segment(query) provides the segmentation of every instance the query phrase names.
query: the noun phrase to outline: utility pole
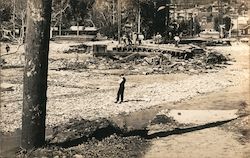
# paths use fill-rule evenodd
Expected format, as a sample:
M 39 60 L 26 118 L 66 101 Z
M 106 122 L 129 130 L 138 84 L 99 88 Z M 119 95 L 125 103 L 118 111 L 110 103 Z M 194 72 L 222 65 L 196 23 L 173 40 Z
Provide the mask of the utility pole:
M 59 31 L 59 36 L 63 35 L 62 34 L 62 13 L 63 7 L 62 9 L 63 5 L 63 0 L 61 0 L 60 7 L 60 18 Z
M 169 23 L 170 19 L 170 10 L 171 6 L 175 6 L 173 5 L 171 5 L 171 1 L 169 0 L 167 0 L 166 5 L 165 3 L 166 6 L 165 11 L 166 9 L 165 22 L 165 27 L 167 28 L 168 27 L 170 22 Z M 174 7 L 173 20 L 174 20 L 175 13 L 175 9 Z
M 112 0 L 112 23 L 114 26 L 115 20 L 115 0 Z
M 222 8 L 222 4 L 221 0 L 218 0 L 218 10 L 219 14 L 218 12 L 218 18 L 219 32 L 219 38 L 223 38 L 224 35 L 222 25 L 223 25 L 223 21 Z
M 192 20 L 192 25 L 193 23 L 192 28 L 192 37 L 196 35 L 196 27 L 195 16 L 193 12 L 192 14 L 192 18 L 191 16 Z M 195 8 L 196 8 L 194 2 L 194 0 L 192 0 L 192 7 Z
M 50 32 L 51 12 L 52 0 L 27 0 L 27 26 L 26 37 L 25 60 L 24 74 L 23 93 L 23 101 L 22 124 L 21 147 L 27 150 L 43 146 L 45 143 L 45 123 L 46 117 L 47 85 L 48 63 L 49 41 L 50 36 Z
M 140 34 L 141 30 L 140 31 L 141 25 L 141 13 L 140 0 L 138 0 L 138 34 Z
M 120 45 L 121 42 L 121 0 L 118 0 L 118 39 Z
M 237 8 L 237 1 L 235 4 L 235 10 L 237 15 L 237 19 L 236 22 L 237 22 L 236 26 L 237 24 L 236 29 L 236 35 L 237 39 L 236 37 L 237 41 L 239 41 L 239 21 L 238 23 L 239 15 L 237 13 L 239 8 Z
M 183 4 L 184 12 L 185 12 L 184 15 L 184 20 L 187 21 L 188 20 L 187 17 L 187 12 L 185 4 L 184 6 Z M 187 0 L 186 0 L 183 2 L 187 5 Z
M 16 8 L 16 4 L 15 0 L 13 0 L 13 14 L 12 18 L 13 22 L 13 35 L 15 38 L 15 29 L 16 31 L 15 26 L 15 14 L 16 10 L 15 12 Z
M 237 34 L 237 39 L 239 42 L 239 21 L 238 23 L 239 19 L 238 21 L 239 17 L 239 15 L 237 15 L 237 32 L 236 30 Z

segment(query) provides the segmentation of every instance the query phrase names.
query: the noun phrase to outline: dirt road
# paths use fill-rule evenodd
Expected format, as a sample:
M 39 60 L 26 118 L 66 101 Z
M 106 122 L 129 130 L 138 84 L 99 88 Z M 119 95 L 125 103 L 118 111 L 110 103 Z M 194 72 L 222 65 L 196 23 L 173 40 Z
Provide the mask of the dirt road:
M 238 120 L 226 126 L 230 128 L 215 127 L 199 131 L 192 132 L 153 140 L 152 145 L 144 157 L 149 158 L 187 158 L 214 157 L 223 158 L 245 158 L 250 157 L 250 118 L 248 117 Z M 236 59 L 236 63 L 230 66 L 226 69 L 220 72 L 220 74 L 225 76 L 236 73 L 233 78 L 237 80 L 232 80 L 235 84 L 235 86 L 231 86 L 212 93 L 205 94 L 183 102 L 172 105 L 175 109 L 217 109 L 221 110 L 226 109 L 240 109 L 243 102 L 247 102 L 246 110 L 249 111 L 250 95 L 249 72 L 249 52 L 249 47 L 236 44 L 232 47 L 224 48 L 215 48 L 226 52 L 230 52 L 232 56 Z M 239 141 L 244 137 L 245 141 Z M 161 106 L 170 106 L 164 104 Z M 245 130 L 245 134 L 241 132 Z

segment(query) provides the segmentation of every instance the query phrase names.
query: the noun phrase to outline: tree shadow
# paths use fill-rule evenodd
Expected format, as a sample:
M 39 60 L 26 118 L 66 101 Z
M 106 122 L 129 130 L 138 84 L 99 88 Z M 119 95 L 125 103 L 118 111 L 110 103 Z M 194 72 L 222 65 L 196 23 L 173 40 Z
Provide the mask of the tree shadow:
M 168 131 L 164 131 L 158 132 L 152 134 L 148 134 L 149 130 L 145 128 L 133 130 L 128 130 L 126 127 L 122 128 L 119 127 L 114 123 L 106 119 L 101 119 L 95 121 L 79 120 L 72 124 L 55 128 L 56 129 L 51 140 L 48 141 L 48 145 L 54 145 L 65 148 L 76 146 L 94 138 L 100 141 L 115 134 L 124 137 L 138 136 L 140 137 L 148 140 L 161 137 L 166 137 L 172 135 L 177 135 L 210 128 L 222 125 L 231 121 L 236 120 L 234 119 L 233 119 L 222 121 L 215 122 L 202 125 L 200 125 L 189 127 L 176 128 L 172 130 Z M 86 126 L 86 122 L 87 122 L 88 125 Z M 85 127 L 82 127 L 83 124 Z

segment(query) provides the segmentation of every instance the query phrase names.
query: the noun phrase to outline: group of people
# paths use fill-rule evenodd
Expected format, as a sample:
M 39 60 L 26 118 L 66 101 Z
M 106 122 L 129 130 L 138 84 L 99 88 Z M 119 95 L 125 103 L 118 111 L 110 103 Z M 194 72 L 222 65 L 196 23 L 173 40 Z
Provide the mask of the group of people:
M 154 38 L 154 40 L 156 44 L 160 44 L 162 40 L 162 36 L 158 31 Z M 174 37 L 175 46 L 178 47 L 180 42 L 180 36 L 176 35 Z
M 126 33 L 128 34 L 124 34 L 121 39 L 122 39 L 123 43 L 126 45 L 132 45 L 133 43 L 133 39 L 134 39 L 139 43 L 137 44 L 141 45 L 143 40 L 144 40 L 144 35 L 140 33 L 138 33 L 136 34 L 136 38 L 137 39 L 133 38 L 133 34 L 131 33 Z
M 130 33 L 124 34 L 121 38 L 122 41 L 124 45 L 132 45 L 133 43 L 133 35 L 130 31 Z M 162 36 L 158 31 L 157 33 L 154 37 L 154 40 L 155 44 L 160 44 L 162 41 Z M 137 33 L 136 36 L 136 43 L 137 41 L 139 45 L 141 45 L 143 40 L 144 40 L 144 35 L 140 33 Z M 175 46 L 178 47 L 180 42 L 180 37 L 179 35 L 175 35 L 174 38 Z

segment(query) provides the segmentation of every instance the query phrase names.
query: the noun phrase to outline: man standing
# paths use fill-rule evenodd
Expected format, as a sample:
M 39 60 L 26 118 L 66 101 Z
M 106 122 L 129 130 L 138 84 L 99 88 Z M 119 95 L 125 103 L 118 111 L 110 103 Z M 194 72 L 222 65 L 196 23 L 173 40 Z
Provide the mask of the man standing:
M 127 45 L 127 38 L 125 34 L 122 36 L 122 40 L 125 46 Z
M 122 78 L 119 80 L 119 85 L 120 83 L 119 87 L 119 91 L 118 89 L 116 101 L 115 103 L 119 103 L 118 102 L 121 103 L 123 102 L 124 96 L 124 92 L 126 79 L 125 79 L 124 75 L 119 76 Z M 121 98 L 120 101 L 121 102 L 119 102 L 119 98 Z
M 10 48 L 8 44 L 6 46 L 6 52 L 8 53 L 10 50 Z
M 155 42 L 156 44 L 160 44 L 162 37 L 160 33 L 158 31 L 155 37 Z
M 138 34 L 138 39 L 139 45 L 141 45 L 143 40 L 144 40 L 144 35 L 142 34 Z
M 180 38 L 177 34 L 174 38 L 175 42 L 175 46 L 178 47 L 179 46 Z

